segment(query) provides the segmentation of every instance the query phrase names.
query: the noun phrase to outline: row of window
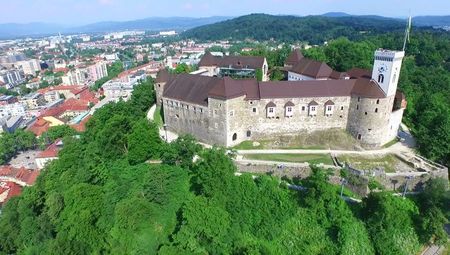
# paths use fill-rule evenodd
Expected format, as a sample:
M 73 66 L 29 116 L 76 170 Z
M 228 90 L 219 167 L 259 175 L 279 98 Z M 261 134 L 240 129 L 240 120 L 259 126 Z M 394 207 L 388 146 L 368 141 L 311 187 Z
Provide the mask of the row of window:
M 308 106 L 308 115 L 311 116 L 316 116 L 318 111 L 318 106 L 316 105 L 312 105 Z M 324 115 L 329 116 L 333 115 L 334 109 L 334 105 L 326 105 L 325 108 Z M 266 114 L 267 118 L 271 118 L 275 117 L 275 107 L 267 107 Z M 286 107 L 285 108 L 285 117 L 292 117 L 294 112 L 294 107 L 292 106 L 288 106 Z M 301 106 L 301 111 L 306 111 L 306 106 Z M 341 106 L 341 111 L 343 111 L 345 107 Z M 256 108 L 253 108 L 253 112 L 255 112 Z
M 392 62 L 393 61 L 393 57 L 387 57 L 379 56 L 375 56 L 375 60 L 386 61 Z
M 378 108 L 375 108 L 374 112 L 377 113 L 378 113 Z M 356 110 L 359 110 L 359 105 L 357 105 Z M 366 110 L 365 115 L 368 115 L 368 113 Z
M 187 104 L 177 102 L 177 101 L 166 100 L 166 105 L 170 107 L 180 107 L 180 108 L 188 110 L 191 109 L 195 112 L 198 112 L 203 113 L 204 111 L 204 109 L 200 107 L 196 106 L 192 106 Z

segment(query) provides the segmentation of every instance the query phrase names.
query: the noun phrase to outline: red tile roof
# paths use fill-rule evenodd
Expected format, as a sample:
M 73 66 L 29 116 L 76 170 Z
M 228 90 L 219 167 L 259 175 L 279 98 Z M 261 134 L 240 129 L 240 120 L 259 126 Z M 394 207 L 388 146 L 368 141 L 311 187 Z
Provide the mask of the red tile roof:
M 254 79 L 235 80 L 228 77 L 223 78 L 186 74 L 180 74 L 168 82 L 164 89 L 163 96 L 169 98 L 188 102 L 206 106 L 208 97 L 223 99 L 230 99 L 245 95 L 246 100 L 258 99 L 287 98 L 299 97 L 303 98 L 308 97 L 341 97 L 355 95 L 371 98 L 384 98 L 385 94 L 376 81 L 364 78 L 354 79 L 324 80 L 292 81 L 280 81 L 258 82 Z
M 288 57 L 285 62 L 285 65 L 292 66 L 296 65 L 304 56 L 303 55 L 299 49 L 296 49 L 292 51 Z
M 13 182 L 1 182 L 0 180 L 0 195 L 7 193 L 7 194 L 4 200 L 0 202 L 4 204 L 10 199 L 13 197 L 18 196 L 20 195 L 22 191 L 22 187 L 19 185 Z
M 253 69 L 262 68 L 264 63 L 265 58 L 257 56 L 229 56 L 217 57 L 212 55 L 212 54 L 208 52 L 204 54 L 204 55 L 198 64 L 198 66 L 209 66 L 228 67 L 237 68 L 235 69 L 242 68 L 249 68 Z
M 58 153 L 61 149 L 61 139 L 57 139 L 55 142 L 48 146 L 45 150 L 40 152 L 36 157 L 37 158 L 54 158 L 58 156 Z
M 40 117 L 27 129 L 32 132 L 37 136 L 39 136 L 46 132 L 50 127 L 50 123 L 43 119 L 43 118 Z
M 2 165 L 4 166 L 0 166 L 0 180 L 6 178 L 13 179 L 10 181 L 16 181 L 20 183 L 17 184 L 21 184 L 20 182 L 22 182 L 26 184 L 27 185 L 33 185 L 37 178 L 37 177 L 40 173 L 41 172 L 37 170 L 27 169 L 23 167 L 19 168 L 15 168 L 9 165 Z

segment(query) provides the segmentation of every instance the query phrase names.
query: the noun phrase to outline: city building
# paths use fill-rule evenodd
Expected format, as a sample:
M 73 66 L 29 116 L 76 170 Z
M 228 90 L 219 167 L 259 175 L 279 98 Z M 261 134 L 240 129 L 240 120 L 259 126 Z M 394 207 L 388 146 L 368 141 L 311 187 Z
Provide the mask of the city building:
M 323 79 L 319 76 L 312 80 L 277 81 L 259 82 L 255 79 L 244 79 L 236 80 L 229 77 L 212 77 L 188 74 L 170 75 L 162 71 L 155 84 L 157 102 L 163 106 L 165 123 L 169 129 L 180 134 L 188 133 L 193 135 L 202 142 L 227 146 L 233 146 L 247 140 L 266 139 L 279 135 L 307 133 L 320 130 L 340 129 L 345 130 L 367 147 L 379 147 L 396 138 L 406 104 L 403 94 L 396 89 L 404 52 L 384 50 L 375 51 L 374 67 L 372 71 L 353 69 L 340 79 Z M 299 63 L 291 63 L 293 67 Z
M 44 98 L 43 94 L 39 93 L 30 93 L 30 94 L 23 96 L 19 99 L 19 102 L 24 103 L 22 104 L 26 105 L 27 109 L 36 109 L 46 104 L 45 98 Z
M 0 105 L 0 118 L 8 118 L 14 116 L 24 116 L 26 115 L 26 111 L 24 105 L 21 103 L 17 102 L 15 103 Z
M 15 65 L 16 66 L 22 69 L 25 75 L 34 75 L 41 70 L 40 63 L 37 59 L 27 59 L 29 60 L 24 60 L 16 62 Z
M 13 70 L 4 70 L 0 71 L 0 82 L 3 82 L 5 85 L 7 89 L 13 88 L 14 87 L 24 82 L 25 81 L 23 73 L 19 70 L 11 69 Z
M 245 78 L 258 78 L 258 72 L 261 72 L 261 77 L 259 78 L 263 81 L 269 81 L 268 72 L 268 65 L 266 60 L 264 57 L 252 56 L 222 56 L 224 57 L 214 56 L 210 52 L 206 52 L 199 62 L 198 65 L 199 69 L 208 70 L 209 76 L 227 77 L 238 78 L 240 79 Z
M 316 80 L 339 79 L 349 79 L 349 75 L 346 73 L 336 71 L 329 67 L 326 63 L 306 58 L 302 54 L 297 48 L 290 54 L 285 62 L 284 66 L 288 73 L 288 81 L 309 80 Z
M 44 168 L 47 163 L 52 161 L 56 159 L 58 159 L 58 152 L 62 149 L 63 145 L 63 143 L 61 139 L 57 139 L 55 142 L 50 145 L 43 151 L 38 154 L 35 159 L 38 170 Z

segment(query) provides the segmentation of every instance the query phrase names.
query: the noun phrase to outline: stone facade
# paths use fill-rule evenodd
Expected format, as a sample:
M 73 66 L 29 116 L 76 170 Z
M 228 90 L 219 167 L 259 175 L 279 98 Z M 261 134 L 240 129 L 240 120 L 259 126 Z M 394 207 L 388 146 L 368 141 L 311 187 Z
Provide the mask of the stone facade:
M 389 85 L 384 87 L 378 84 L 374 78 L 363 77 L 350 79 L 346 77 L 339 80 L 293 81 L 276 83 L 266 82 L 231 81 L 224 78 L 199 78 L 199 76 L 186 76 L 175 78 L 156 79 L 155 88 L 158 105 L 162 103 L 164 111 L 164 119 L 169 129 L 180 134 L 187 133 L 206 143 L 227 146 L 234 146 L 246 140 L 265 139 L 280 135 L 309 133 L 320 130 L 335 129 L 345 130 L 367 147 L 375 148 L 384 145 L 396 137 L 406 103 L 403 97 L 391 92 L 396 90 L 398 75 L 393 73 Z M 396 70 L 401 64 L 402 53 L 389 54 L 398 57 L 393 61 L 386 59 L 386 63 L 380 63 L 385 58 L 377 57 L 375 64 Z M 387 51 L 376 51 L 375 56 L 388 54 Z M 172 86 L 168 95 L 164 94 L 167 86 Z M 171 79 L 177 80 L 171 84 Z
M 310 98 L 290 98 L 276 99 L 244 100 L 241 98 L 227 100 L 228 113 L 225 117 L 228 124 L 227 135 L 228 133 L 226 146 L 232 146 L 247 140 L 265 138 L 275 135 L 306 133 L 320 130 L 337 128 L 341 129 L 345 129 L 347 125 L 348 114 L 350 102 L 350 98 L 346 97 L 334 97 L 330 98 L 320 97 L 312 97 Z M 329 100 L 333 101 L 332 111 L 326 114 L 325 103 Z M 313 101 L 317 103 L 315 111 L 311 113 L 309 104 Z M 270 102 L 274 103 L 273 111 L 273 115 L 270 114 L 267 106 Z M 287 106 L 288 101 L 292 103 L 292 106 Z M 232 138 L 236 134 L 235 139 Z

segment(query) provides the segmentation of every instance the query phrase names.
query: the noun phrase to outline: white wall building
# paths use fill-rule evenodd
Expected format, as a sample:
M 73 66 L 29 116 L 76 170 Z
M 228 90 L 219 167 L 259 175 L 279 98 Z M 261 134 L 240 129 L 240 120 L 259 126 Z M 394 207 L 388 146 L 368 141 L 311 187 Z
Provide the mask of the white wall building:
M 28 60 L 20 61 L 16 63 L 16 66 L 20 67 L 26 75 L 36 75 L 36 71 L 37 72 L 41 70 L 39 61 L 36 59 L 30 59 Z

